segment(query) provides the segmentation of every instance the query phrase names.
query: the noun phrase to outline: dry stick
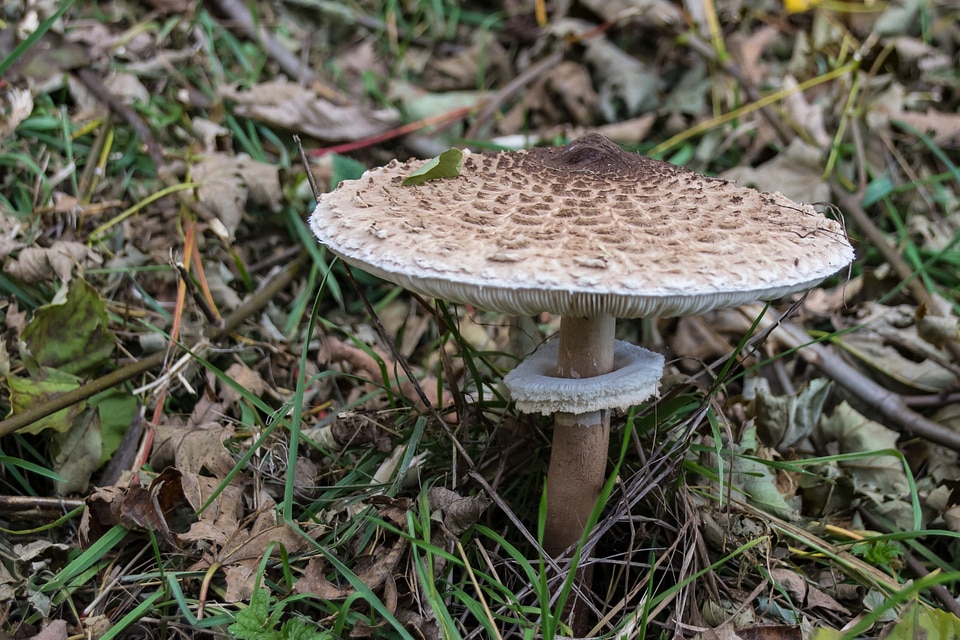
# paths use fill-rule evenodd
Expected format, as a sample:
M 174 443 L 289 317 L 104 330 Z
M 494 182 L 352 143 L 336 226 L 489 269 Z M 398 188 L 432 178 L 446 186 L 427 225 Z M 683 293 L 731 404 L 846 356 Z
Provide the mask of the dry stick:
M 147 152 L 155 166 L 158 175 L 163 174 L 162 169 L 165 165 L 163 150 L 147 124 L 131 107 L 126 104 L 115 94 L 109 90 L 98 75 L 89 68 L 78 68 L 75 73 L 88 89 L 112 111 L 118 114 L 133 128 L 137 135 L 147 148 Z
M 866 236 L 870 243 L 880 251 L 883 257 L 892 267 L 900 279 L 904 281 L 911 294 L 917 303 L 925 305 L 929 313 L 935 313 L 939 306 L 924 286 L 914 270 L 900 255 L 887 237 L 872 221 L 860 205 L 862 194 L 851 194 L 834 180 L 831 184 L 834 195 L 842 210 L 852 218 L 853 222 Z M 946 343 L 946 348 L 956 362 L 960 362 L 960 343 L 951 340 Z
M 798 353 L 802 359 L 818 368 L 873 410 L 878 412 L 902 432 L 910 436 L 921 437 L 956 451 L 960 451 L 960 434 L 915 412 L 904 402 L 903 398 L 870 379 L 845 362 L 836 352 L 819 343 L 813 343 L 805 330 L 795 324 L 782 322 L 774 310 L 768 310 L 766 315 L 761 321 L 761 327 L 777 322 L 777 326 L 770 335 Z
M 170 354 L 165 350 L 156 352 L 99 378 L 91 381 L 78 388 L 53 397 L 39 404 L 35 405 L 0 422 L 0 437 L 14 433 L 49 415 L 83 401 L 100 392 L 116 386 L 163 364 Z M 247 302 L 224 319 L 223 328 L 210 327 L 203 334 L 212 341 L 218 341 L 233 331 L 251 316 L 265 306 L 290 283 L 306 261 L 308 255 L 304 252 L 282 272 L 249 298 Z M 170 346 L 179 349 L 177 344 Z
M 528 85 L 536 80 L 562 62 L 564 55 L 560 52 L 556 52 L 532 65 L 509 82 L 480 110 L 466 135 L 467 139 L 480 139 L 488 126 L 490 121 L 502 106 Z
M 763 97 L 757 89 L 743 74 L 739 66 L 730 60 L 721 61 L 712 47 L 692 32 L 684 35 L 682 41 L 692 50 L 704 58 L 720 66 L 723 71 L 735 79 L 740 87 L 744 89 L 750 101 L 755 103 L 759 102 Z M 760 112 L 771 126 L 775 129 L 783 145 L 788 143 L 796 136 L 791 130 L 769 106 L 760 107 Z
M 262 26 L 256 23 L 245 2 L 238 0 L 214 0 L 213 4 L 222 11 L 237 28 L 244 35 L 263 47 L 269 57 L 275 60 L 283 72 L 290 77 L 305 85 L 319 85 L 323 97 L 344 105 L 350 100 L 337 90 L 323 82 L 292 53 L 279 43 L 273 35 Z

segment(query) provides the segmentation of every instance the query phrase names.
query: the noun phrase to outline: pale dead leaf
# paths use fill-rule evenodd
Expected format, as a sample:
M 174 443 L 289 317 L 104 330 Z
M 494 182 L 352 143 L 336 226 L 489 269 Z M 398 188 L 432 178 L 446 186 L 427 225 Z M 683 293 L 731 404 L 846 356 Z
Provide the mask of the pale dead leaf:
M 82 243 L 70 241 L 57 241 L 49 248 L 31 247 L 23 248 L 15 260 L 9 261 L 4 265 L 4 271 L 17 278 L 31 284 L 51 281 L 58 279 L 65 283 L 71 281 L 74 267 L 81 269 L 101 265 L 102 259 L 99 254 Z
M 806 603 L 808 607 L 814 608 L 818 608 L 835 612 L 848 616 L 850 615 L 850 611 L 831 596 L 814 586 L 810 585 L 808 589 Z
M 241 363 L 233 363 L 224 373 L 240 386 L 248 391 L 255 396 L 259 397 L 263 394 L 267 385 L 260 374 Z M 222 401 L 225 405 L 231 405 L 239 401 L 241 396 L 233 387 L 227 384 L 223 383 L 221 393 L 220 393 Z
M 234 563 L 223 568 L 225 577 L 226 587 L 224 595 L 225 602 L 248 602 L 252 596 L 257 570 L 256 563 L 252 562 L 245 562 L 241 563 Z
M 31 637 L 29 640 L 67 640 L 68 636 L 66 620 L 54 620 L 44 627 L 41 632 Z
M 950 530 L 956 532 L 960 532 L 960 505 L 956 505 L 945 510 L 942 516 L 945 523 Z
M 205 262 L 205 273 L 209 290 L 218 310 L 228 312 L 237 309 L 243 302 L 241 297 L 229 283 L 234 277 L 222 262 L 211 262 Z
M 483 494 L 463 497 L 456 492 L 442 487 L 434 487 L 428 490 L 428 499 L 431 511 L 434 512 L 431 517 L 437 517 L 454 536 L 459 536 L 478 521 L 480 517 L 492 501 Z
M 771 160 L 755 168 L 747 166 L 739 166 L 722 173 L 720 177 L 762 190 L 779 192 L 798 202 L 811 203 L 827 201 L 831 198 L 829 185 L 823 180 L 822 171 L 821 149 L 808 145 L 799 138 L 795 138 L 786 149 Z
M 233 427 L 212 423 L 197 425 L 183 426 L 157 425 L 154 453 L 151 457 L 151 465 L 155 468 L 175 467 L 184 473 L 192 473 L 197 474 L 204 470 L 213 477 L 221 479 L 231 471 L 235 463 L 233 458 L 222 443 L 234 435 Z
M 580 4 L 585 6 L 611 24 L 615 24 L 628 20 L 639 21 L 655 27 L 665 27 L 684 23 L 685 19 L 679 8 L 666 0 L 581 0 Z
M 564 61 L 552 69 L 532 86 L 522 102 L 513 109 L 509 115 L 515 120 L 525 119 L 524 128 L 532 123 L 536 127 L 571 122 L 584 127 L 595 121 L 599 98 L 593 88 L 591 76 L 584 66 L 571 61 Z M 507 134 L 505 127 L 501 125 L 500 130 Z M 519 132 L 522 127 L 515 127 Z
M 767 72 L 761 62 L 762 55 L 769 44 L 773 43 L 780 34 L 778 29 L 769 25 L 758 28 L 745 37 L 736 37 L 732 38 L 731 48 L 735 48 L 738 52 L 738 59 L 741 71 L 746 79 L 755 86 L 760 85 L 762 80 L 766 78 Z
M 431 57 L 426 64 L 421 85 L 425 90 L 437 92 L 477 88 L 478 78 L 482 78 L 485 86 L 499 86 L 509 79 L 511 72 L 510 59 L 503 47 L 490 31 L 481 30 L 476 33 L 470 46 L 461 49 L 452 55 L 445 57 Z
M 796 602 L 802 604 L 805 600 L 808 589 L 808 585 L 805 579 L 794 571 L 788 569 L 776 568 L 770 571 L 770 578 L 778 585 L 789 593 L 791 597 Z
M 660 81 L 659 75 L 639 60 L 628 54 L 604 37 L 595 37 L 586 41 L 584 59 L 594 70 L 598 85 L 598 103 L 601 114 L 608 123 L 654 110 L 659 104 L 658 92 Z
M 303 574 L 294 585 L 294 590 L 298 593 L 311 595 L 324 600 L 339 600 L 347 598 L 353 591 L 352 587 L 337 587 L 326 578 L 326 564 L 322 557 L 313 557 L 308 562 Z
M 879 423 L 868 419 L 843 401 L 829 416 L 824 416 L 820 422 L 820 437 L 827 442 L 836 441 L 840 454 L 867 453 L 886 449 L 895 450 L 900 434 Z M 856 489 L 861 492 L 879 493 L 881 500 L 903 495 L 908 491 L 907 478 L 901 461 L 892 455 L 869 455 L 839 462 L 840 466 L 852 477 Z
M 130 105 L 138 102 L 145 105 L 149 103 L 151 99 L 150 91 L 144 86 L 137 76 L 129 73 L 115 73 L 108 76 L 104 79 L 104 83 L 108 89 L 124 103 Z
M 247 204 L 266 207 L 272 211 L 278 211 L 282 204 L 283 197 L 277 166 L 255 161 L 245 154 L 232 155 L 215 154 L 207 157 L 192 167 L 192 178 L 201 185 L 196 190 L 197 198 L 214 212 L 227 231 L 228 239 L 233 237 L 242 219 Z
M 394 110 L 374 110 L 355 105 L 341 106 L 324 99 L 309 89 L 283 79 L 279 79 L 255 85 L 243 91 L 233 87 L 223 87 L 220 92 L 223 97 L 237 102 L 234 111 L 237 115 L 253 118 L 278 127 L 301 132 L 324 141 L 350 141 L 373 136 L 399 125 L 399 114 Z
M 317 356 L 320 363 L 338 363 L 347 365 L 354 374 L 372 381 L 381 381 L 394 387 L 399 386 L 400 393 L 419 408 L 424 408 L 413 383 L 406 380 L 399 381 L 394 378 L 383 380 L 379 363 L 375 358 L 361 348 L 348 344 L 332 336 L 325 336 Z M 421 389 L 433 407 L 438 409 L 452 405 L 452 397 L 448 391 L 444 390 L 442 397 L 438 396 L 436 376 L 428 375 L 419 381 Z M 378 351 L 377 354 L 385 364 L 389 376 L 395 371 L 402 375 L 402 369 L 385 354 Z M 444 418 L 453 421 L 457 417 L 453 415 L 449 415 Z M 372 390 L 372 386 L 368 386 L 367 391 Z
M 216 152 L 219 140 L 229 140 L 231 135 L 230 130 L 223 126 L 205 118 L 194 118 L 191 122 L 191 127 L 201 144 L 204 154 L 212 154 Z
M 223 546 L 238 530 L 243 504 L 243 489 L 234 485 L 229 485 L 222 488 L 217 496 L 199 515 L 199 521 L 192 523 L 188 531 L 177 536 L 180 541 L 211 541 Z M 198 511 L 220 487 L 222 480 L 198 475 L 190 472 L 184 472 L 181 481 L 184 496 L 194 511 Z
M 792 120 L 804 128 L 810 135 L 815 142 L 821 154 L 823 149 L 829 148 L 832 141 L 831 135 L 827 133 L 825 122 L 825 104 L 810 104 L 805 93 L 801 91 L 794 91 L 798 84 L 793 76 L 789 75 L 783 78 L 782 89 L 788 92 L 784 100 L 784 104 Z M 828 105 L 831 111 L 835 108 L 832 103 Z M 801 138 L 796 138 L 794 142 L 799 142 Z M 814 201 L 822 201 L 821 197 Z
M 0 102 L 0 140 L 13 133 L 20 124 L 24 120 L 33 112 L 33 101 L 31 92 L 14 88 L 4 93 L 3 98 Z
M 960 142 L 960 114 L 943 112 L 930 108 L 924 113 L 905 111 L 896 115 L 895 119 L 906 123 L 924 133 L 932 134 L 934 143 L 939 146 L 954 145 Z

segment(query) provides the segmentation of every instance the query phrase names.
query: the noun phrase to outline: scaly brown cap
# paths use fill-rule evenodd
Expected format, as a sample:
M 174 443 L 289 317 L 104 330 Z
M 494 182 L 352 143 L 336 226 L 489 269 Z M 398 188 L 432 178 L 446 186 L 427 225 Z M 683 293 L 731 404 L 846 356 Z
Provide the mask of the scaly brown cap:
M 401 186 L 402 180 L 423 165 L 424 161 L 396 162 L 370 171 L 324 195 L 309 221 L 317 239 L 350 264 L 423 295 L 513 314 L 531 315 L 544 311 L 573 316 L 656 317 L 698 314 L 711 309 L 776 298 L 811 287 L 851 262 L 854 253 L 841 226 L 808 205 L 795 203 L 779 193 L 763 193 L 624 151 L 601 135 L 590 134 L 564 147 L 540 148 L 517 152 L 465 154 L 459 177 L 427 181 L 418 186 Z

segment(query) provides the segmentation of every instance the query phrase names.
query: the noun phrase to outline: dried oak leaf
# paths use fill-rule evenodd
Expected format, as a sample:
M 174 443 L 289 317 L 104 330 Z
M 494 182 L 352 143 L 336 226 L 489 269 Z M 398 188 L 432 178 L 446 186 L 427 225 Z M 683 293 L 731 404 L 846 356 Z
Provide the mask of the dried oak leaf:
M 57 241 L 50 248 L 30 247 L 22 249 L 16 259 L 8 262 L 4 266 L 4 271 L 16 278 L 31 284 L 50 281 L 57 278 L 63 282 L 71 281 L 74 267 L 84 268 L 101 265 L 102 259 L 99 254 L 82 243 L 70 241 Z
M 279 211 L 282 204 L 283 196 L 279 180 L 278 167 L 256 161 L 244 154 L 233 155 L 215 154 L 206 157 L 192 167 L 192 179 L 201 184 L 196 190 L 196 197 L 214 212 L 226 231 L 226 238 L 232 238 L 241 221 L 247 204 L 266 208 L 274 212 Z
M 29 116 L 33 109 L 33 101 L 31 93 L 27 90 L 22 90 L 14 88 L 3 95 L 0 101 L 0 140 L 12 134 L 23 120 Z
M 163 468 L 172 466 L 184 473 L 193 473 L 198 474 L 203 472 L 215 478 L 223 478 L 231 471 L 235 463 L 233 458 L 222 443 L 235 434 L 232 428 L 213 423 L 199 425 L 183 426 L 160 425 L 156 426 L 156 447 L 150 461 L 153 468 Z
M 454 491 L 441 487 L 434 487 L 428 490 L 428 499 L 432 513 L 430 518 L 440 520 L 446 528 L 455 536 L 459 536 L 479 520 L 479 518 L 492 501 L 482 494 L 464 497 Z
M 254 85 L 245 91 L 229 86 L 220 89 L 221 96 L 236 102 L 234 113 L 289 130 L 301 132 L 324 141 L 351 141 L 369 137 L 382 133 L 398 125 L 400 121 L 398 112 L 394 110 L 375 110 L 356 105 L 338 105 L 319 97 L 312 89 L 281 79 Z

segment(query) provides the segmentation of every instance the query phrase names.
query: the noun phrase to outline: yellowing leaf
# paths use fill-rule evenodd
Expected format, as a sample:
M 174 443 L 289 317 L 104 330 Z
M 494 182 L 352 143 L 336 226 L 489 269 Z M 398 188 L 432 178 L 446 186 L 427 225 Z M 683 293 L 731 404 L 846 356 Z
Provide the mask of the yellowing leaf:
M 95 289 L 85 281 L 80 279 L 72 281 L 63 302 L 45 305 L 39 308 L 34 317 L 24 330 L 22 337 L 28 349 L 39 365 L 59 369 L 70 374 L 79 374 L 103 363 L 109 358 L 114 348 L 114 335 L 109 331 L 107 314 L 104 303 Z
M 408 176 L 403 181 L 403 186 L 417 186 L 427 181 L 460 176 L 460 172 L 463 154 L 461 150 L 454 148 L 450 148 L 428 162 L 419 169 Z
M 47 367 L 41 367 L 28 378 L 10 375 L 7 380 L 10 391 L 11 416 L 61 394 L 79 387 L 80 379 L 68 373 Z M 87 405 L 83 401 L 35 421 L 17 432 L 37 434 L 48 428 L 61 432 L 68 431 L 74 419 Z

